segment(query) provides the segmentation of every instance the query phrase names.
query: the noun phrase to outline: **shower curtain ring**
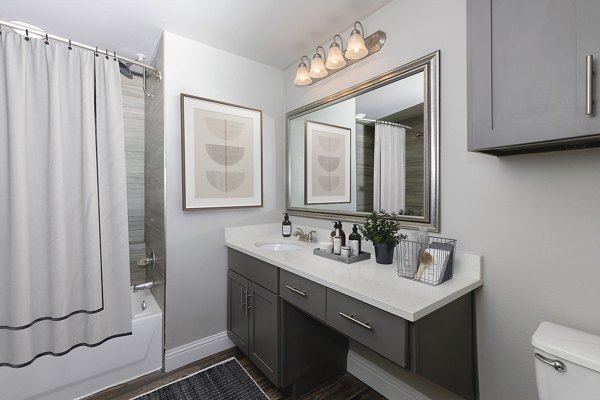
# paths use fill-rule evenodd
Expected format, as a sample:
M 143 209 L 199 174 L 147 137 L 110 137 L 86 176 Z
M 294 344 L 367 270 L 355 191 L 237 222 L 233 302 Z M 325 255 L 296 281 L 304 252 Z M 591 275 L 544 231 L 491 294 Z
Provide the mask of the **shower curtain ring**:
M 49 41 L 48 34 L 46 34 L 45 37 L 45 44 L 48 45 L 49 45 Z
M 98 52 L 98 48 L 96 45 L 95 56 L 98 57 L 99 56 Z
M 69 39 L 69 44 L 68 49 L 71 50 L 72 50 L 71 41 L 71 39 Z
M 108 51 L 109 50 L 105 49 L 105 57 L 108 61 L 109 58 Z
M 117 61 L 116 52 L 117 51 L 113 51 L 113 55 L 114 61 Z
M 26 33 L 25 40 L 28 41 L 30 40 L 29 35 L 28 29 L 25 30 Z

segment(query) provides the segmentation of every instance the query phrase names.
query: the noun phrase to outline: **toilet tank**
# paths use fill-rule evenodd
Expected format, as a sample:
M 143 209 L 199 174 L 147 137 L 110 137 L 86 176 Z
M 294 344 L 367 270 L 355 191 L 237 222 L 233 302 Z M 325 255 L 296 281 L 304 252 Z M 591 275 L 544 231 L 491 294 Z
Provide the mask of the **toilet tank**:
M 549 322 L 541 322 L 532 337 L 532 343 L 534 350 L 535 370 L 539 400 L 579 400 L 600 399 L 600 337 Z M 547 362 L 555 363 L 553 367 L 539 358 L 545 358 Z M 565 369 L 561 372 L 561 362 Z

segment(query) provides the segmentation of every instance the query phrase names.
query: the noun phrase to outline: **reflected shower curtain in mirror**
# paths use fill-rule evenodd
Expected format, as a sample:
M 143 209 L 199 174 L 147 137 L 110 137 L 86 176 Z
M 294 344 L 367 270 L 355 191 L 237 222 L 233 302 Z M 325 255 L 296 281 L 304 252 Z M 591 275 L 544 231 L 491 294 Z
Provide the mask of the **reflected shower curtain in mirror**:
M 27 365 L 43 354 L 61 355 L 78 346 L 95 346 L 110 338 L 130 334 L 131 324 L 123 119 L 118 61 L 83 50 L 52 43 L 3 31 L 0 40 L 0 366 L 19 367 Z
M 374 211 L 384 210 L 389 212 L 393 212 L 405 209 L 405 150 L 406 132 L 404 128 L 376 122 L 375 127 L 374 152 Z

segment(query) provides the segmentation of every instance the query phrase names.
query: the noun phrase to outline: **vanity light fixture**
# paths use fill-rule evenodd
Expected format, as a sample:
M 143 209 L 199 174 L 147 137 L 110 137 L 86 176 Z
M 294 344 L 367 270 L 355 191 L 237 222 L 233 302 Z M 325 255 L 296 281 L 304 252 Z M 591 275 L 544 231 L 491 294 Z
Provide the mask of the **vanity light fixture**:
M 320 48 L 323 52 L 323 56 L 325 56 L 325 51 L 322 46 L 318 46 L 312 60 L 311 66 L 309 74 L 311 78 L 322 78 L 328 75 L 328 72 L 325 66 L 323 59 L 319 53 Z
M 310 65 L 310 61 L 307 56 L 303 56 L 301 62 L 298 67 L 294 81 L 294 84 L 298 86 L 304 86 L 312 84 L 312 80 L 310 77 L 309 70 L 307 66 L 304 62 L 305 57 L 308 61 L 308 65 Z
M 383 46 L 387 37 L 384 32 L 379 30 L 367 37 L 364 36 L 364 28 L 360 22 L 356 21 L 350 37 L 347 50 L 343 50 L 343 40 L 341 36 L 337 34 L 335 35 L 327 53 L 321 45 L 317 47 L 311 62 L 307 56 L 303 56 L 296 72 L 294 84 L 298 86 L 305 86 L 310 85 L 347 67 L 358 61 L 379 51 Z
M 348 44 L 348 48 L 345 53 L 345 57 L 349 59 L 356 60 L 360 59 L 366 56 L 369 52 L 365 45 L 364 36 L 364 28 L 360 22 L 356 21 L 354 25 L 354 28 L 351 34 L 350 39 Z M 360 25 L 361 31 L 357 29 L 357 25 Z
M 327 54 L 327 60 L 325 66 L 328 69 L 333 70 L 342 68 L 347 64 L 342 51 L 343 45 L 343 39 L 340 37 L 342 36 L 335 34 L 332 43 Z M 336 43 L 336 38 L 339 38 L 340 44 Z

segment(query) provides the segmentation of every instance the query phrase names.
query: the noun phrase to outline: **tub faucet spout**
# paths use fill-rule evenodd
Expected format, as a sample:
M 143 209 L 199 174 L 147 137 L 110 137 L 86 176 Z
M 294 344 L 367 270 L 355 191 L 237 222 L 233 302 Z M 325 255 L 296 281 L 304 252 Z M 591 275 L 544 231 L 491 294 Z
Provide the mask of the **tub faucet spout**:
M 149 281 L 149 282 L 142 283 L 134 285 L 133 288 L 133 292 L 136 292 L 140 290 L 148 289 L 152 289 L 154 285 L 154 283 L 153 281 Z

